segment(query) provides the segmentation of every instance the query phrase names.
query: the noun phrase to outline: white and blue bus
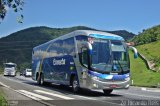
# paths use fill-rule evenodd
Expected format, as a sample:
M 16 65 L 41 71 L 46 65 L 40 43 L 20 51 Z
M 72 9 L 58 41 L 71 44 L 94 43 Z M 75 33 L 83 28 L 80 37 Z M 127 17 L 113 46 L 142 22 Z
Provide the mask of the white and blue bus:
M 74 92 L 78 92 L 80 88 L 84 88 L 92 90 L 97 89 L 102 89 L 105 94 L 109 94 L 115 89 L 125 89 L 129 88 L 130 80 L 130 66 L 129 55 L 128 51 L 130 47 L 127 46 L 123 38 L 120 36 L 109 33 L 97 31 L 83 30 L 78 30 L 59 37 L 48 42 L 33 48 L 32 59 L 32 79 L 37 81 L 38 84 L 43 85 L 47 83 L 53 83 L 71 86 Z M 134 56 L 137 57 L 137 51 L 133 46 L 132 48 L 134 52 Z

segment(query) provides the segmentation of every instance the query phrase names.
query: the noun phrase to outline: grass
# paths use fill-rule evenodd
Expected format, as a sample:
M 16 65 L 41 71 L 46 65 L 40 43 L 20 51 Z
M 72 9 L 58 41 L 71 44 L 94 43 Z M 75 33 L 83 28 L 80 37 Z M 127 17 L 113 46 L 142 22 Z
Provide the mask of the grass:
M 1 89 L 1 84 L 0 86 L 0 106 L 8 106 L 6 101 L 4 97 L 4 93 Z M 1 67 L 0 68 L 0 75 L 3 74 L 3 71 Z
M 160 73 L 158 72 L 154 72 L 150 70 L 148 70 L 145 64 L 142 59 L 138 57 L 139 58 L 135 59 L 133 58 L 133 54 L 134 53 L 130 52 L 130 56 L 131 68 L 131 80 L 133 80 L 133 85 L 138 86 L 151 87 L 155 87 L 159 84 L 158 83 L 160 84 Z
M 0 88 L 0 106 L 8 106 L 6 101 L 4 97 L 4 94 Z
M 3 69 L 4 68 L 0 67 L 0 75 L 3 74 Z
M 160 71 L 160 41 L 155 41 L 157 42 L 154 42 L 142 45 L 135 47 L 138 49 L 139 53 L 143 54 L 148 60 L 152 61 L 157 65 L 155 67 L 157 71 Z
M 0 75 L 4 73 L 2 72 L 4 71 L 0 70 Z

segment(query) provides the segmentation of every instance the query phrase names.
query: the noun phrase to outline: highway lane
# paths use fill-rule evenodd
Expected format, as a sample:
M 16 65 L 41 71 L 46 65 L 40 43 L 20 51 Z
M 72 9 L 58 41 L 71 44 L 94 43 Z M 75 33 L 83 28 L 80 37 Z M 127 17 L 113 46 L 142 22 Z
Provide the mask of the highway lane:
M 35 104 L 40 101 L 41 105 L 54 105 L 58 106 L 69 105 L 75 106 L 73 105 L 80 106 L 84 105 L 86 106 L 91 105 L 95 106 L 99 105 L 104 106 L 113 106 L 128 105 L 131 103 L 133 104 L 136 103 L 141 103 L 141 102 L 152 105 L 153 104 L 157 106 L 159 106 L 160 104 L 160 90 L 155 90 L 157 92 L 152 92 L 153 90 L 148 90 L 138 87 L 130 87 L 130 89 L 126 90 L 114 90 L 111 95 L 105 96 L 102 91 L 94 91 L 82 90 L 80 93 L 76 94 L 72 93 L 71 89 L 70 87 L 55 85 L 54 84 L 46 86 L 41 86 L 37 85 L 35 81 L 34 81 L 30 78 L 22 77 L 24 76 L 8 77 L 0 76 L 0 82 L 5 86 L 7 87 L 3 87 L 4 91 L 7 91 L 9 96 L 14 97 L 19 97 L 18 100 L 29 100 L 36 101 Z M 13 92 L 11 93 L 8 92 Z M 19 96 L 24 96 L 22 97 Z M 12 99 L 11 97 L 10 100 Z

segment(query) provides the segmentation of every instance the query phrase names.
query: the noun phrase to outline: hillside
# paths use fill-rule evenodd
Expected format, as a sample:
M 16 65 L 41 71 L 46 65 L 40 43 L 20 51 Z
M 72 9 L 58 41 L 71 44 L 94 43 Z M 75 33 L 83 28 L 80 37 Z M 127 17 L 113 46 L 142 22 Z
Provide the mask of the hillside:
M 138 46 L 135 47 L 139 50 L 137 51 L 142 54 L 148 60 L 153 64 L 155 64 L 154 67 L 156 72 L 150 71 L 152 70 L 147 69 L 147 67 L 143 60 L 140 58 L 133 60 L 132 56 L 130 59 L 131 61 L 131 79 L 132 79 L 134 83 L 133 85 L 140 86 L 144 86 L 155 87 L 159 86 L 160 82 L 160 48 L 160 25 L 159 25 L 157 26 L 156 26 L 149 28 L 145 30 L 143 30 L 143 32 L 133 38 L 131 41 L 136 42 L 134 43 Z M 130 54 L 132 54 L 131 52 Z
M 146 65 L 143 60 L 139 57 L 136 59 L 133 58 L 133 54 L 134 53 L 130 52 L 130 57 L 131 65 L 130 70 L 131 68 L 131 80 L 133 80 L 133 85 L 136 86 L 151 87 L 155 87 L 159 86 L 160 82 L 160 73 L 154 72 L 150 70 L 147 69 Z
M 154 26 L 150 28 L 143 30 L 143 32 L 142 33 L 138 33 L 140 34 L 136 36 L 130 41 L 136 42 L 134 43 L 138 46 L 136 48 L 138 49 L 139 53 L 140 53 L 146 57 L 148 61 L 149 60 L 152 63 L 156 65 L 154 67 L 156 71 L 160 71 L 160 54 L 159 56 L 160 48 L 160 25 L 156 25 L 158 26 Z
M 159 71 L 160 73 L 160 40 L 153 42 L 150 43 L 137 46 L 137 48 L 139 52 L 140 53 L 144 55 L 148 60 L 154 63 L 155 63 L 155 67 L 154 65 L 156 71 Z
M 14 33 L 0 39 L 0 65 L 1 67 L 4 62 L 14 62 L 18 64 L 20 70 L 26 67 L 30 67 L 31 65 L 31 58 L 32 48 L 38 45 L 43 43 L 60 36 L 67 33 L 71 32 L 75 30 L 97 30 L 95 29 L 83 26 L 75 26 L 77 27 L 65 28 L 58 28 L 40 27 L 34 27 L 25 29 Z M 110 33 L 114 33 L 124 37 L 126 40 L 130 39 L 135 35 L 132 33 L 130 33 L 124 30 L 119 30 L 121 31 L 109 31 Z M 108 32 L 107 30 L 106 32 Z
M 137 44 L 135 45 L 140 45 L 149 43 L 154 42 L 160 40 L 160 25 L 158 25 L 153 27 L 152 27 L 145 30 L 143 30 L 143 32 L 138 34 L 138 36 L 136 36 L 131 40 Z
M 129 40 L 135 36 L 136 35 L 132 33 L 125 30 L 119 30 L 115 31 L 106 31 L 110 33 L 111 33 L 122 36 L 124 38 L 127 40 Z

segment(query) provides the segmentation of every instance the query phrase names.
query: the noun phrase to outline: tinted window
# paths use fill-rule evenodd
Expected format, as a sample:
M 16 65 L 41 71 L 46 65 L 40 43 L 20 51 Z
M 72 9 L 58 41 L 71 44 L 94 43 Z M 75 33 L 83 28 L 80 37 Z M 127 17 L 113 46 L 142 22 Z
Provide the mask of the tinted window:
M 63 41 L 62 40 L 58 40 L 58 41 L 52 43 L 49 48 L 47 54 L 48 56 L 47 57 L 59 56 L 63 55 L 63 47 L 62 49 L 63 45 Z
M 74 38 L 70 38 L 63 41 L 63 47 L 62 47 L 64 51 L 64 55 L 73 55 L 75 51 L 75 47 Z
M 79 41 L 87 41 L 88 36 L 87 38 L 87 36 L 79 35 L 80 36 L 76 36 L 76 40 Z
M 75 51 L 75 49 L 74 38 L 70 38 L 68 39 L 63 40 L 59 40 L 57 41 L 52 43 L 49 48 L 47 54 L 46 58 L 47 57 L 62 56 L 63 55 L 73 55 Z

